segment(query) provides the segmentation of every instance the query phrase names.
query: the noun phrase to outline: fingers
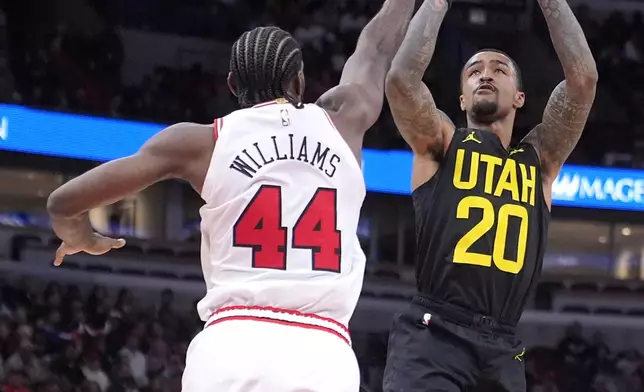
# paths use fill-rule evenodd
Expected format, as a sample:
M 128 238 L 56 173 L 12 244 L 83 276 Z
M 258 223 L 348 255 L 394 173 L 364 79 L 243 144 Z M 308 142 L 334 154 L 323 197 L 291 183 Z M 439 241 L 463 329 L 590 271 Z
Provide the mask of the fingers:
M 60 245 L 56 252 L 54 263 L 54 266 L 60 266 L 62 263 L 65 256 L 75 254 L 83 251 L 92 255 L 100 255 L 106 253 L 111 249 L 118 249 L 124 247 L 127 242 L 123 239 L 115 239 L 104 237 L 100 237 L 100 239 L 94 246 L 82 249 L 71 248 L 64 242 Z
M 119 239 L 115 239 L 113 244 L 112 247 L 114 249 L 118 249 L 123 247 L 127 244 L 126 243 L 125 239 L 121 239 L 123 238 Z
M 55 255 L 54 266 L 59 266 L 63 263 L 63 259 L 68 253 L 68 246 L 64 243 L 62 243 L 58 248 Z
M 54 266 L 59 266 L 63 263 L 62 262 L 65 255 L 64 252 L 61 252 L 60 248 L 58 248 L 55 255 Z
M 98 240 L 98 246 L 95 246 L 93 250 L 96 252 L 95 254 L 101 254 L 106 252 L 112 249 L 118 249 L 124 247 L 126 243 L 125 239 L 121 238 L 117 239 L 100 235 L 96 233 L 95 236 Z M 94 253 L 90 251 L 89 253 Z
M 62 264 L 64 257 L 68 255 L 72 255 L 80 252 L 82 250 L 74 248 L 73 248 L 63 242 L 59 247 L 56 252 L 54 263 L 54 266 L 59 266 Z

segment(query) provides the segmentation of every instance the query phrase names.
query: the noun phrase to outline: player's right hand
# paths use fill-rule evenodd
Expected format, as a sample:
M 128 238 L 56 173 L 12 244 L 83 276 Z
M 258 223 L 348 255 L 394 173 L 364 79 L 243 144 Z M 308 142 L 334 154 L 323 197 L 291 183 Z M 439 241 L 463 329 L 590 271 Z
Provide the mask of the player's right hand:
M 82 252 L 92 255 L 102 255 L 113 249 L 118 249 L 123 247 L 127 242 L 123 239 L 115 239 L 103 236 L 97 233 L 94 233 L 92 239 L 88 244 L 78 247 L 73 247 L 63 242 L 57 250 L 54 262 L 54 266 L 58 266 L 61 265 L 65 256 L 76 254 Z

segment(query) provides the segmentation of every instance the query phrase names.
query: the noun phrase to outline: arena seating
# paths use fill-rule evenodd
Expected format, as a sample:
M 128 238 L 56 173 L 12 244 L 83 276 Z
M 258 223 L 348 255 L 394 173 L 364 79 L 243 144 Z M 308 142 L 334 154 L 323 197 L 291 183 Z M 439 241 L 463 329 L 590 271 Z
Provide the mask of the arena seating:
M 0 269 L 3 279 L 0 292 L 0 381 L 5 392 L 50 391 L 111 391 L 180 392 L 180 377 L 187 343 L 203 325 L 196 319 L 194 302 L 204 291 L 199 268 L 199 249 L 194 243 L 176 244 L 129 240 L 127 248 L 103 258 L 72 257 L 60 268 L 51 267 L 52 252 L 59 243 L 50 231 L 30 228 L 0 228 Z M 321 28 L 328 40 L 305 42 L 309 101 L 337 81 L 338 65 L 344 62 L 364 21 L 380 3 L 376 1 L 332 2 L 300 1 L 298 7 L 285 7 L 282 1 L 259 2 L 194 0 L 182 2 L 116 2 L 93 0 L 74 11 L 86 13 L 79 21 L 102 19 L 103 32 L 85 35 L 44 16 L 39 30 L 18 22 L 2 44 L 2 58 L 9 58 L 10 71 L 2 64 L 0 95 L 7 102 L 56 110 L 159 122 L 188 121 L 207 122 L 235 107 L 223 83 L 211 83 L 223 79 L 223 74 L 186 63 L 195 53 L 173 53 L 179 67 L 164 65 L 137 80 L 126 82 L 121 74 L 124 62 L 123 31 L 143 28 L 150 33 L 204 35 L 227 46 L 244 29 L 259 22 L 274 21 L 305 38 L 311 28 Z M 644 360 L 633 349 L 644 342 L 644 285 L 639 282 L 546 276 L 539 285 L 519 329 L 530 349 L 525 358 L 530 391 L 636 392 L 644 390 Z M 601 80 L 593 116 L 571 163 L 603 164 L 606 156 L 628 156 L 619 164 L 633 165 L 635 131 L 642 122 L 642 30 L 641 15 L 632 17 L 617 13 L 595 20 L 591 9 L 581 20 L 600 67 Z M 364 384 L 379 392 L 386 348 L 388 319 L 413 294 L 413 268 L 369 263 L 364 295 L 352 323 L 354 346 L 362 368 Z M 535 20 L 535 31 L 520 38 L 510 51 L 525 62 L 529 105 L 515 137 L 521 137 L 539 105 L 544 102 L 559 69 L 542 20 Z M 438 102 L 450 112 L 458 112 L 450 68 L 481 42 L 476 37 L 454 36 L 448 31 L 445 45 L 439 43 L 437 58 L 427 78 Z M 367 137 L 367 146 L 375 148 L 406 148 L 386 113 Z M 26 2 L 0 2 L 0 7 L 18 8 Z M 488 34 L 492 45 L 506 34 Z M 576 320 L 584 326 L 569 327 Z M 303 19 L 304 12 L 315 16 Z

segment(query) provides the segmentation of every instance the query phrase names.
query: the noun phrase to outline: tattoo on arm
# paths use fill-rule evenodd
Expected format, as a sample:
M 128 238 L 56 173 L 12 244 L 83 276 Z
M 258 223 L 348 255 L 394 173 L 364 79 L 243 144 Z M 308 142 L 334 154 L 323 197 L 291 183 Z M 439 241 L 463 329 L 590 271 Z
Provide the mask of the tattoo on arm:
M 411 22 L 401 46 L 393 60 L 391 66 L 393 73 L 400 73 L 400 75 L 410 82 L 421 82 L 436 48 L 436 41 L 438 37 L 438 32 L 447 12 L 448 6 L 447 1 L 443 0 L 425 0 Z
M 421 82 L 416 88 L 400 89 L 396 86 L 388 86 L 387 94 L 395 124 L 403 137 L 416 153 L 431 153 L 438 157 L 442 155 L 443 143 L 441 129 L 442 124 L 447 124 L 453 128 L 455 128 L 453 123 L 445 113 L 438 109 L 430 92 L 426 85 Z
M 541 160 L 547 174 L 554 178 L 563 164 L 578 142 L 590 112 L 595 96 L 596 85 L 598 76 L 595 62 L 582 29 L 569 6 L 565 0 L 537 0 L 544 14 L 556 52 L 564 70 L 565 78 L 554 90 L 544 111 L 542 123 L 529 133 L 525 140 L 535 145 L 541 156 Z
M 567 80 L 577 83 L 581 83 L 588 79 L 597 79 L 597 74 L 596 65 L 583 31 L 572 10 L 565 0 L 538 0 L 548 26 L 551 38 L 557 54 L 562 65 Z
M 446 0 L 425 0 L 411 22 L 404 40 L 392 62 L 392 71 L 403 73 L 404 77 L 410 81 L 415 81 L 420 82 L 429 64 L 434 52 L 439 31 L 440 26 L 445 16 L 448 9 L 448 4 Z
M 442 137 L 441 130 L 444 123 L 454 126 L 447 116 L 437 108 L 429 89 L 422 81 L 425 72 L 433 55 L 435 48 L 440 26 L 449 7 L 447 0 L 425 0 L 411 22 L 404 40 L 392 62 L 392 66 L 387 79 L 386 89 L 387 95 L 395 122 L 403 136 L 416 152 L 422 152 L 426 149 L 435 150 L 438 154 L 442 148 Z
M 580 102 L 571 98 L 567 91 L 567 82 L 563 81 L 556 87 L 551 95 L 543 115 L 542 122 L 526 136 L 525 141 L 534 145 L 540 153 L 541 160 L 547 171 L 556 174 L 575 147 L 581 136 L 592 106 L 592 101 Z

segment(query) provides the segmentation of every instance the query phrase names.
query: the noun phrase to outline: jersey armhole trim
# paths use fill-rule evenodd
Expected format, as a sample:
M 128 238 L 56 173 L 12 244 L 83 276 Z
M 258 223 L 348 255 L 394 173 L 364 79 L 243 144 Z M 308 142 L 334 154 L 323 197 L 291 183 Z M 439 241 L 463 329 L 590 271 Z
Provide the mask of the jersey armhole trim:
M 320 108 L 329 122 L 332 127 L 335 131 L 339 133 L 339 132 L 333 121 L 325 109 L 320 107 Z
M 219 134 L 223 125 L 223 118 L 216 118 L 214 121 L 213 127 L 214 129 L 214 138 L 215 142 L 218 140 Z
M 212 190 L 214 186 L 213 179 L 214 174 L 213 161 L 215 157 L 215 152 L 217 148 L 217 142 L 221 132 L 223 125 L 223 118 L 216 118 L 213 123 L 213 133 L 215 144 L 210 160 L 209 166 L 204 181 L 200 194 L 201 198 L 205 201 L 208 202 L 212 194 Z
M 439 166 L 437 170 L 431 178 L 430 178 L 415 189 L 411 191 L 412 198 L 416 194 L 419 189 L 426 187 L 428 183 L 432 183 L 435 178 L 437 182 L 439 180 L 437 179 L 442 174 L 441 169 L 442 169 L 446 159 L 448 159 L 449 154 L 455 142 L 456 137 L 460 135 L 458 134 L 464 129 L 455 127 L 454 132 L 450 141 L 442 155 L 436 160 Z

